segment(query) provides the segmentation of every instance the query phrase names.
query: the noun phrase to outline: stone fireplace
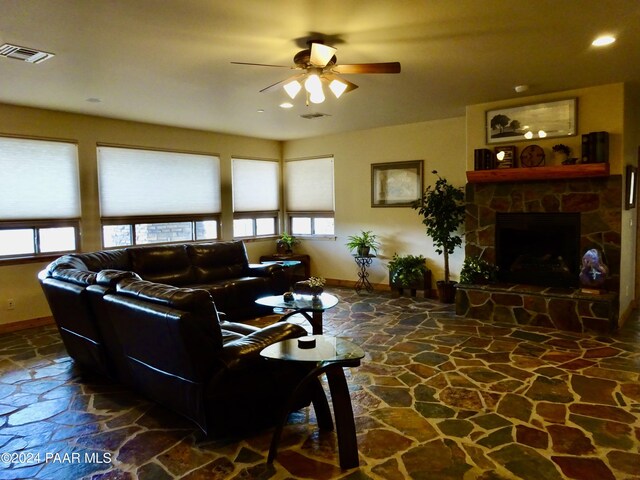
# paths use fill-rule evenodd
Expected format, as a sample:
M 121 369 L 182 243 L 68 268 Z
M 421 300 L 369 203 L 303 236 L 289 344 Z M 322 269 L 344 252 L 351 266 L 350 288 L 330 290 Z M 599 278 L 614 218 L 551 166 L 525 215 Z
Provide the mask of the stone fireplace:
M 499 283 L 494 285 L 459 285 L 456 306 L 457 314 L 525 324 L 533 324 L 577 331 L 588 329 L 606 331 L 613 329 L 617 324 L 620 263 L 622 178 L 618 175 L 598 178 L 551 179 L 547 181 L 501 181 L 481 183 L 467 183 L 466 190 L 465 256 L 477 256 L 500 266 L 502 272 Z M 601 295 L 586 295 L 578 289 L 577 269 L 582 255 L 591 247 L 600 250 L 611 272 Z M 539 270 L 531 279 L 533 267 Z

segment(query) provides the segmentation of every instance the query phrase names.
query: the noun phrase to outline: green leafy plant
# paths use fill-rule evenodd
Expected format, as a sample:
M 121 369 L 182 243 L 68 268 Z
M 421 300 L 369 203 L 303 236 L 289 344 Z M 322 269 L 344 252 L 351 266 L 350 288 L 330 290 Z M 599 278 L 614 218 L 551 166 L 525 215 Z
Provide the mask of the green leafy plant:
M 426 260 L 424 256 L 406 255 L 400 256 L 395 253 L 387 266 L 390 272 L 390 277 L 391 283 L 405 287 L 422 281 L 424 277 L 424 273 L 428 270 L 426 266 Z
M 311 287 L 322 287 L 325 285 L 326 281 L 323 277 L 310 277 L 307 281 L 308 285 Z
M 552 151 L 554 152 L 558 152 L 563 153 L 568 156 L 570 155 L 571 151 L 570 147 L 566 145 L 562 144 L 557 144 L 552 147 Z
M 286 232 L 281 234 L 280 238 L 276 241 L 277 245 L 282 248 L 287 252 L 292 252 L 293 246 L 299 243 L 299 241 L 296 237 L 289 235 Z
M 380 248 L 380 244 L 377 240 L 377 236 L 370 231 L 362 231 L 360 235 L 353 235 L 348 237 L 348 241 L 345 245 L 351 250 L 357 249 L 358 255 L 368 255 L 370 250 L 377 254 L 377 249 Z
M 460 275 L 460 283 L 467 284 L 488 283 L 496 281 L 498 268 L 497 266 L 485 260 L 475 256 L 468 256 L 464 260 Z
M 464 221 L 465 215 L 464 194 L 463 189 L 449 184 L 447 180 L 439 176 L 437 170 L 431 172 L 439 177 L 434 186 L 428 185 L 421 197 L 411 205 L 423 217 L 422 223 L 426 226 L 426 234 L 432 238 L 436 252 L 444 256 L 444 283 L 450 283 L 449 256 L 458 247 L 462 245 L 462 237 L 456 233 L 459 227 Z

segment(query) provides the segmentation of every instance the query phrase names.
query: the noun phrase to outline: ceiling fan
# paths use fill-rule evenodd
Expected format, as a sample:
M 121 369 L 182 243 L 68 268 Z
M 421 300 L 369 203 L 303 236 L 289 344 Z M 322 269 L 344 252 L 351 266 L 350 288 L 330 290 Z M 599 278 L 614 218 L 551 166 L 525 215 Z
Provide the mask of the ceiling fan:
M 342 74 L 363 74 L 400 73 L 401 67 L 399 62 L 352 64 L 338 65 L 335 53 L 338 49 L 326 45 L 320 40 L 311 40 L 306 43 L 310 47 L 297 53 L 293 59 L 294 66 L 264 64 L 241 62 L 230 62 L 234 64 L 284 68 L 303 71 L 264 88 L 259 92 L 264 92 L 282 84 L 285 91 L 293 100 L 304 87 L 306 94 L 306 104 L 313 103 L 322 103 L 325 99 L 323 88 L 323 83 L 327 84 L 332 93 L 338 98 L 343 94 L 358 88 L 357 85 L 341 77 Z

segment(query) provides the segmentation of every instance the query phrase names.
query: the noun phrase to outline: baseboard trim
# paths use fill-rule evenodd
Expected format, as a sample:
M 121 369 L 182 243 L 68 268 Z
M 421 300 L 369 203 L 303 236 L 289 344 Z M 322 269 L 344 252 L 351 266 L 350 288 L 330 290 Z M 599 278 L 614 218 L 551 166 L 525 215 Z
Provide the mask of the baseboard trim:
M 336 279 L 332 279 L 326 278 L 326 286 L 335 286 L 349 288 L 355 288 L 356 281 Z M 375 291 L 390 291 L 390 288 L 388 284 L 382 284 L 376 283 L 372 285 Z
M 42 326 L 54 324 L 54 320 L 52 316 L 48 316 L 46 317 L 41 317 L 20 321 L 3 324 L 0 324 L 0 334 L 23 330 Z

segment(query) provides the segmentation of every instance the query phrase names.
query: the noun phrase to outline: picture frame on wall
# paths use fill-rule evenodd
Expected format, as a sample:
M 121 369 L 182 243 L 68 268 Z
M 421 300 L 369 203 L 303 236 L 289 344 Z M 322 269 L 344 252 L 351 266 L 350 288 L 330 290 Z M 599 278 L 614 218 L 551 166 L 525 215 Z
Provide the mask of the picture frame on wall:
M 418 200 L 422 194 L 423 184 L 423 160 L 413 160 L 415 161 L 392 162 L 371 164 L 371 207 L 410 207 L 414 201 Z
M 625 209 L 628 210 L 636 207 L 637 185 L 637 167 L 630 165 L 626 165 L 625 190 Z M 640 157 L 640 150 L 639 155 Z
M 506 146 L 494 147 L 494 153 L 496 161 L 496 168 L 512 168 L 516 167 L 516 147 L 512 145 L 504 145 Z
M 506 108 L 490 110 L 486 112 L 486 138 L 487 144 L 492 144 L 519 141 L 529 141 L 533 139 L 573 136 L 577 135 L 577 98 Z

